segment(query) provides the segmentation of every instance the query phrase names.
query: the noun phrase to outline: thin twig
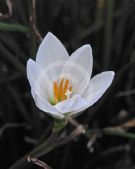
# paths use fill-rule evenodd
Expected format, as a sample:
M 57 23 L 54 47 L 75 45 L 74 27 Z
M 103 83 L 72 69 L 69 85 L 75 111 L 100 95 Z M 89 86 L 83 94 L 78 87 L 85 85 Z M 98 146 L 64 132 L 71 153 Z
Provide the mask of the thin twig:
M 133 120 L 130 120 L 127 122 L 120 125 L 108 127 L 101 129 L 87 129 L 86 134 L 85 133 L 86 137 L 90 138 L 89 137 L 93 134 L 97 134 L 97 136 L 103 134 L 108 135 L 112 135 L 119 136 L 127 138 L 135 139 L 135 134 L 130 132 L 127 132 L 128 129 L 135 127 L 135 119 L 131 119 Z
M 44 39 L 42 37 L 35 25 L 33 25 L 33 27 L 34 31 L 40 42 Z
M 74 126 L 77 127 L 80 125 L 77 121 L 78 120 L 76 120 L 71 117 L 70 117 L 66 119 L 67 121 L 68 122 Z
M 34 0 L 32 0 L 32 14 L 30 18 L 30 21 L 33 28 L 33 30 L 35 34 L 39 40 L 41 42 L 43 39 L 38 30 L 36 26 L 36 1 Z
M 34 156 L 38 157 L 42 156 L 55 149 L 72 141 L 79 136 L 79 135 L 84 134 L 85 130 L 84 132 L 84 128 L 83 125 L 80 125 L 78 126 L 67 136 L 62 139 L 55 140 L 55 142 L 54 142 L 50 145 L 46 146 L 44 150 L 43 148 L 42 151 Z
M 8 7 L 8 10 L 9 16 L 12 16 L 12 11 L 13 5 L 12 4 L 12 0 L 6 0 L 6 3 Z
M 24 65 L 15 57 L 0 43 L 0 48 L 1 54 L 5 59 L 6 60 L 10 63 L 11 63 L 13 67 L 14 67 L 18 70 L 24 74 L 26 73 Z
M 128 96 L 133 95 L 135 94 L 135 89 L 130 89 L 132 90 L 123 91 L 119 92 L 116 96 L 117 97 L 124 97 Z
M 106 0 L 107 10 L 107 16 L 106 21 L 105 34 L 104 49 L 103 65 L 103 66 L 105 69 L 109 67 L 108 66 L 110 63 L 111 52 L 112 42 L 112 33 L 113 17 L 113 5 L 114 7 L 113 2 L 113 0 L 108 0 L 107 2 Z
M 51 136 L 48 140 L 48 141 L 43 143 L 38 146 L 32 151 L 28 154 L 31 156 L 35 156 L 36 158 L 46 154 L 57 148 L 62 146 L 72 141 L 79 136 L 79 135 L 84 134 L 84 126 L 78 123 L 76 128 L 67 136 L 61 139 L 54 139 L 55 138 Z M 96 134 L 96 137 L 100 134 L 114 135 L 128 138 L 132 138 L 135 139 L 135 135 L 133 133 L 129 133 L 124 131 L 118 131 L 116 126 L 114 127 L 109 127 L 101 129 L 91 129 L 90 131 L 88 128 L 85 134 L 86 138 L 87 136 L 89 139 L 92 134 Z M 27 162 L 27 156 L 25 156 L 11 166 L 9 169 L 19 169 L 26 168 L 27 166 L 26 160 Z M 133 127 L 134 122 L 135 121 L 130 121 L 121 125 L 122 126 L 128 126 Z M 95 136 L 93 139 L 95 140 Z M 131 123 L 131 122 L 132 122 L 132 126 Z
M 18 123 L 7 123 L 1 127 L 0 130 L 0 138 L 2 136 L 5 131 L 6 130 L 10 128 L 16 128 L 21 127 L 30 128 L 30 126 L 29 126 L 25 123 L 20 124 Z
M 37 165 L 45 169 L 53 169 L 51 167 L 46 164 L 46 163 L 40 160 L 39 160 L 36 158 L 29 156 L 28 156 L 27 160 L 29 161 L 27 162 L 32 162 Z
M 12 2 L 11 0 L 6 0 L 6 2 L 8 9 L 8 13 L 6 14 L 0 13 L 0 19 L 6 19 L 12 16 L 12 5 L 13 7 Z
M 31 121 L 30 117 L 28 113 L 24 103 L 23 103 L 21 98 L 18 92 L 17 93 L 17 89 L 16 91 L 13 86 L 9 84 L 8 83 L 7 88 L 8 90 L 11 95 L 19 110 L 23 118 L 24 118 L 26 122 L 30 123 Z
M 106 127 L 109 129 L 115 131 L 124 131 L 129 129 L 135 127 L 135 119 L 131 119 L 133 120 L 130 120 L 120 125 L 118 125 L 114 127 Z

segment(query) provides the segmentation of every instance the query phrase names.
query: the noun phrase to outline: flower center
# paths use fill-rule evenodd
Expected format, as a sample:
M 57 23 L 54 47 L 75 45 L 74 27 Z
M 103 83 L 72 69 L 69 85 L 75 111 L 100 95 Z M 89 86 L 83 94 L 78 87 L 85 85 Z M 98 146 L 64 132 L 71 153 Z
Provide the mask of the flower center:
M 57 104 L 59 102 L 64 100 L 69 99 L 72 93 L 72 87 L 73 86 L 69 85 L 69 80 L 67 79 L 63 79 L 65 78 L 61 79 L 59 83 L 56 81 L 54 81 L 53 85 L 53 89 L 54 97 L 53 104 Z

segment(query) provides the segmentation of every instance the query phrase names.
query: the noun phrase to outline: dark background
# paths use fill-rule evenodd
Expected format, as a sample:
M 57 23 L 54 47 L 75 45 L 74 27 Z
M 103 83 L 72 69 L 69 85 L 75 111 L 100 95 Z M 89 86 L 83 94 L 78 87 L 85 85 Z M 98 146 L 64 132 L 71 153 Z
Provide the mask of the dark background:
M 35 32 L 33 25 L 34 23 L 38 31 L 43 38 L 49 30 L 53 33 L 60 39 L 67 49 L 70 54 L 76 49 L 85 44 L 91 44 L 93 51 L 94 66 L 93 75 L 107 70 L 112 70 L 116 72 L 115 80 L 104 96 L 94 105 L 88 109 L 81 115 L 76 118 L 80 123 L 88 125 L 90 129 L 104 128 L 110 126 L 114 126 L 122 124 L 134 118 L 135 110 L 135 30 L 135 0 L 43 0 L 36 0 L 36 18 L 33 20 L 34 12 L 31 0 L 0 0 L 0 89 L 0 169 L 7 169 L 16 161 L 35 147 L 43 135 L 45 139 L 50 135 L 54 120 L 46 114 L 40 111 L 36 108 L 30 93 L 30 87 L 26 75 L 26 62 L 31 57 L 34 59 L 38 47 L 40 43 L 40 37 Z M 103 134 L 101 134 L 94 143 L 90 149 L 86 146 L 89 140 L 85 136 L 81 136 L 74 141 L 69 143 L 50 152 L 40 159 L 51 165 L 53 169 L 135 169 L 135 140 L 130 137 L 125 137 Z M 28 168 L 41 168 L 31 164 Z M 134 133 L 134 127 L 128 131 Z M 69 130 L 67 127 L 65 130 Z

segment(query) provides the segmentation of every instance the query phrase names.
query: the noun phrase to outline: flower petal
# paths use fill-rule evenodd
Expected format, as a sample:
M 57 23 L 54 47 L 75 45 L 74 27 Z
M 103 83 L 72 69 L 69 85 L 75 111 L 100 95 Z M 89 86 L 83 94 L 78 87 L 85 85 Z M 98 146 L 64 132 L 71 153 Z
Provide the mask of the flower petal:
M 88 101 L 89 105 L 89 106 L 93 105 L 96 101 L 100 99 L 100 98 L 105 92 L 111 84 L 113 80 L 114 76 L 114 72 L 112 71 L 105 71 L 107 72 L 103 72 L 93 77 L 90 81 L 88 88 L 84 94 L 83 97 Z
M 27 70 L 27 77 L 29 81 L 31 87 L 33 87 L 35 84 L 35 82 L 38 77 L 38 76 L 42 70 L 42 69 L 34 60 L 30 59 L 27 61 L 26 72 Z
M 88 88 L 83 95 L 83 96 L 87 102 L 88 103 L 87 105 L 83 107 L 78 110 L 72 112 L 71 115 L 78 115 L 83 112 L 89 107 L 93 105 L 94 103 L 100 99 L 100 98 L 111 84 L 114 77 L 114 72 L 112 71 L 108 71 L 97 75 L 92 78 L 88 87 Z
M 76 95 L 71 98 L 64 101 L 60 102 L 54 106 L 57 110 L 63 114 L 66 113 L 73 113 L 71 112 L 76 111 L 83 107 L 84 107 L 88 104 L 80 95 Z
M 37 95 L 35 95 L 35 102 L 37 107 L 41 110 L 47 113 L 52 116 L 60 119 L 64 118 L 64 115 L 63 115 L 53 106 L 48 102 L 39 96 Z
M 34 99 L 35 99 L 35 93 L 39 93 L 37 94 L 40 95 L 45 98 L 47 99 L 48 97 L 48 95 L 52 94 L 50 93 L 51 89 L 51 83 L 49 79 L 47 74 L 46 73 L 36 62 L 31 59 L 29 59 L 27 63 L 27 68 L 26 66 L 27 72 L 27 77 L 29 81 L 31 88 L 31 92 Z
M 69 57 L 69 56 L 64 46 L 63 45 L 56 36 L 49 32 L 45 37 L 44 39 L 39 47 L 36 58 L 36 62 L 43 68 L 44 68 L 47 73 L 48 73 L 50 78 L 52 79 L 56 79 L 58 77 L 65 62 Z
M 90 45 L 85 45 L 83 46 L 74 52 L 64 66 L 62 70 L 61 77 L 62 78 L 66 78 L 70 80 L 73 86 L 73 90 L 74 94 L 78 94 L 81 95 L 87 87 L 89 82 L 92 71 L 93 61 L 92 55 L 92 51 Z

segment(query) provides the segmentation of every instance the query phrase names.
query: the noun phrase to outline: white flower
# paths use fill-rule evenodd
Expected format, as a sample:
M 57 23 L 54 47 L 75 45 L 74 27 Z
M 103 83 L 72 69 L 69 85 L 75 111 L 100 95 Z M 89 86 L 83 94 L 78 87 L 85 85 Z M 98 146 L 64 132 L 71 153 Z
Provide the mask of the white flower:
M 48 33 L 42 42 L 37 52 L 36 61 L 29 59 L 27 63 L 27 76 L 31 87 L 31 91 L 32 95 L 37 107 L 41 110 L 57 118 L 64 118 L 65 113 L 71 113 L 69 114 L 74 115 L 86 109 L 94 104 L 104 93 L 111 84 L 114 77 L 114 71 L 107 71 L 97 75 L 90 79 L 92 71 L 93 66 L 93 62 L 92 51 L 90 45 L 85 45 L 78 49 L 69 57 L 69 56 L 65 48 L 62 44 L 52 33 Z

